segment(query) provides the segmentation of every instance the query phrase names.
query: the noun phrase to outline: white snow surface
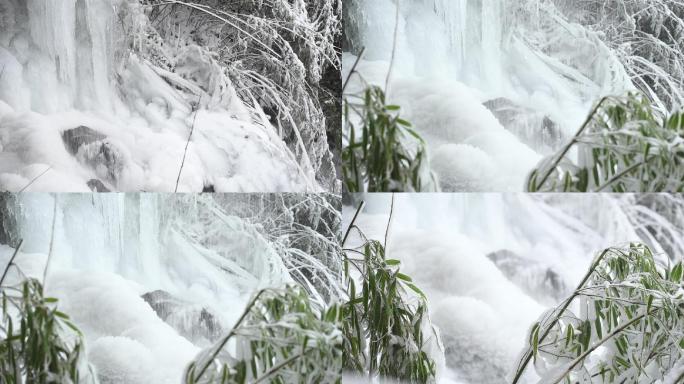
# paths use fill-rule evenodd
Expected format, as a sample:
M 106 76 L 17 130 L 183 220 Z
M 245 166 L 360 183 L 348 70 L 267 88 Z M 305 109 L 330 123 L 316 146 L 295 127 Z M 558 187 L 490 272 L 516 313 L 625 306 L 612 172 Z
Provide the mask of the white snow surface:
M 303 191 L 321 191 L 314 170 L 304 162 L 300 163 L 257 104 L 248 106 L 239 99 L 234 88 L 210 54 L 195 46 L 166 48 L 175 63 L 174 73 L 166 71 L 127 47 L 134 35 L 126 36 L 120 12 L 127 12 L 126 28 L 143 29 L 147 22 L 138 1 L 47 0 L 9 0 L 0 5 L 0 163 L 0 190 L 71 192 L 91 191 L 86 182 L 99 178 L 110 191 L 174 191 L 187 145 L 187 153 L 177 188 L 180 192 L 199 191 L 211 185 L 216 192 Z M 117 149 L 119 169 L 117 177 L 107 177 L 107 169 L 90 166 L 67 152 L 61 138 L 62 132 L 83 125 L 105 135 L 108 143 Z

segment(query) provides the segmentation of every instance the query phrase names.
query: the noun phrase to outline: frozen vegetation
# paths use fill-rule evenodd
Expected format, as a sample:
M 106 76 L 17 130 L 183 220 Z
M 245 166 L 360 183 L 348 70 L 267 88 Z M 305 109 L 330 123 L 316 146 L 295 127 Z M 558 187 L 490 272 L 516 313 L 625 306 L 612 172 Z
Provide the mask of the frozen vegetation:
M 452 195 L 396 195 L 392 209 L 390 195 L 356 195 L 368 203 L 355 222 L 362 232 L 352 231 L 344 249 L 353 248 L 366 241 L 359 235 L 387 244 L 386 259 L 400 261 L 401 273 L 408 275 L 427 297 L 430 321 L 437 329 L 442 346 L 426 343 L 424 349 L 436 363 L 438 383 L 492 384 L 512 382 L 525 352 L 533 351 L 535 336 L 539 343 L 533 359 L 523 369 L 517 383 L 549 383 L 562 378 L 567 371 L 572 382 L 603 383 L 608 382 L 677 383 L 684 371 L 680 341 L 684 336 L 681 307 L 684 199 L 678 195 L 607 195 L 456 194 Z M 344 206 L 344 228 L 351 221 L 356 207 Z M 602 343 L 601 339 L 616 331 L 621 337 Z M 588 353 L 590 358 L 574 360 L 583 353 Z M 392 212 L 391 224 L 388 229 L 390 208 Z M 620 334 L 622 325 L 629 331 Z
M 413 124 L 414 129 L 427 141 L 429 167 L 437 174 L 437 186 L 444 191 L 519 191 L 525 188 L 528 175 L 544 157 L 558 153 L 573 137 L 595 105 L 604 96 L 621 97 L 632 91 L 641 92 L 658 116 L 668 116 L 684 104 L 684 5 L 674 0 L 522 0 L 350 0 L 344 10 L 346 33 L 343 60 L 343 75 L 345 79 L 354 68 L 344 95 L 351 102 L 371 84 L 385 89 L 390 104 L 401 106 L 400 116 Z M 574 149 L 568 154 L 568 161 L 582 166 L 592 158 Z M 605 148 L 604 137 L 597 134 L 582 139 Z M 680 140 L 668 140 L 669 150 L 674 157 L 673 147 L 680 148 Z M 636 135 L 638 130 L 633 127 L 623 133 Z
M 0 265 L 9 272 L 0 282 L 0 293 L 13 298 L 27 277 L 44 285 L 47 302 L 36 293 L 26 309 L 33 311 L 58 308 L 82 332 L 83 338 L 72 359 L 83 382 L 142 384 L 182 383 L 310 382 L 333 383 L 341 378 L 342 338 L 339 328 L 339 304 L 344 296 L 338 241 L 340 199 L 331 195 L 240 195 L 79 194 L 69 195 L 29 194 L 18 195 L 0 194 Z M 52 346 L 73 345 L 79 341 L 69 326 L 61 323 L 54 326 L 58 338 L 49 339 L 33 333 L 30 340 Z M 17 331 L 21 311 L 4 311 L 0 327 L 0 345 L 7 346 L 8 322 L 13 319 Z M 0 370 L 0 381 L 7 379 L 6 372 Z M 26 370 L 20 376 L 38 370 Z
M 3 0 L 0 4 L 0 190 L 19 191 L 226 191 L 234 192 L 285 191 L 338 191 L 339 183 L 334 158 L 339 155 L 339 49 L 341 0 L 266 1 L 250 0 L 226 2 L 214 0 L 180 1 L 140 0 Z

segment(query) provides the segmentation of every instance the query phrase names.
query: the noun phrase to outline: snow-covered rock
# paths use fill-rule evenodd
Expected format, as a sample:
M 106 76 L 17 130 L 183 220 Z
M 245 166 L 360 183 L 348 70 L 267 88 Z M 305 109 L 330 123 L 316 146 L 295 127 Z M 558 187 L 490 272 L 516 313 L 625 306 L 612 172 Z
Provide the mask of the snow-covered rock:
M 159 317 L 168 324 L 172 326 L 177 332 L 192 342 L 196 345 L 203 347 L 210 345 L 216 342 L 222 334 L 225 328 L 211 310 L 201 306 L 184 301 L 163 290 L 155 290 L 144 294 L 141 296 L 152 308 Z

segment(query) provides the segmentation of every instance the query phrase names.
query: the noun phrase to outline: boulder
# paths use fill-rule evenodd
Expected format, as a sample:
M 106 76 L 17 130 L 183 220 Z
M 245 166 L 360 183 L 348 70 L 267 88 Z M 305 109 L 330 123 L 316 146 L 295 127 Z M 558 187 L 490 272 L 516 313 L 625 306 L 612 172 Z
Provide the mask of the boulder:
M 98 176 L 110 182 L 115 184 L 119 178 L 124 167 L 125 162 L 123 154 L 120 149 L 107 138 L 107 136 L 97 131 L 85 126 L 79 126 L 79 127 L 67 130 L 62 133 L 62 138 L 67 151 L 74 156 L 83 164 L 93 169 Z
M 109 190 L 102 181 L 98 179 L 92 179 L 87 182 L 88 187 L 94 192 L 110 192 L 110 188 Z
M 198 305 L 184 301 L 163 290 L 157 290 L 146 293 L 141 296 L 154 310 L 158 317 L 175 329 L 179 334 L 200 347 L 205 347 L 213 344 L 220 339 L 224 331 L 224 329 L 217 316 L 208 309 Z
M 560 275 L 550 267 L 538 262 L 525 259 L 509 250 L 503 249 L 486 255 L 508 279 L 519 287 L 526 293 L 542 303 L 549 305 L 555 305 L 569 294 L 569 289 Z
M 82 146 L 105 140 L 107 136 L 86 126 L 79 126 L 79 127 L 67 130 L 62 133 L 62 138 L 66 148 L 70 154 L 75 155 L 77 154 Z
M 486 108 L 491 111 L 494 116 L 501 124 L 505 128 L 513 133 L 523 142 L 538 152 L 547 153 L 556 149 L 562 142 L 563 138 L 560 126 L 554 122 L 551 118 L 539 112 L 519 105 L 507 98 L 496 98 L 482 103 Z

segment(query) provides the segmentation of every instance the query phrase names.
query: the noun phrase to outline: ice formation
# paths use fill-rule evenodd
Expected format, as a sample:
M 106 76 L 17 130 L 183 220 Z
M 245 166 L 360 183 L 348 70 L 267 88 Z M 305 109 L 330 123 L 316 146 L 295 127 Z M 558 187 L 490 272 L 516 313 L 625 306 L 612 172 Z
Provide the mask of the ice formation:
M 682 6 L 672 1 L 643 2 L 628 0 L 602 1 L 483 0 L 352 0 L 346 8 L 346 50 L 342 75 L 347 76 L 358 54 L 365 48 L 362 60 L 346 91 L 352 94 L 360 91 L 367 82 L 384 87 L 388 79 L 390 101 L 402 107 L 401 116 L 410 121 L 428 141 L 433 167 L 444 191 L 520 191 L 524 186 L 526 176 L 543 156 L 554 152 L 576 132 L 594 103 L 606 95 L 620 95 L 635 88 L 645 92 L 658 108 L 669 109 L 681 104 L 682 100 L 681 40 L 677 40 Z M 390 68 L 396 22 L 396 51 Z M 665 31 L 671 31 L 671 42 Z
M 326 136 L 326 122 L 314 94 L 297 94 L 301 110 L 280 102 L 281 92 L 266 74 L 274 69 L 256 67 L 250 59 L 230 55 L 232 48 L 246 50 L 252 45 L 229 31 L 222 37 L 223 20 L 204 5 L 164 4 L 154 1 L 124 0 L 6 0 L 0 3 L 0 190 L 59 191 L 117 190 L 122 191 L 196 191 L 206 190 L 240 192 L 279 191 L 332 191 L 337 188 L 335 170 Z M 294 52 L 263 59 L 276 69 L 286 61 L 288 69 L 311 81 L 300 88 L 320 81 L 326 66 L 336 66 L 337 57 L 323 51 L 336 31 L 335 3 L 327 2 L 329 14 L 301 4 L 282 8 L 283 25 L 320 34 L 320 47 L 303 41 L 312 56 L 302 63 Z M 86 140 L 70 139 L 69 131 L 83 126 L 95 134 Z M 245 76 L 265 86 L 244 83 Z M 255 27 L 231 23 L 242 31 Z M 291 76 L 274 72 L 273 76 Z M 300 81 L 296 77 L 282 81 Z
M 101 383 L 135 383 L 156 384 L 181 382 L 184 369 L 202 349 L 211 345 L 232 328 L 255 290 L 299 282 L 311 296 L 313 304 L 321 308 L 340 297 L 338 246 L 334 246 L 339 217 L 335 196 L 312 195 L 236 195 L 92 194 L 33 194 L 13 195 L 0 195 L 0 265 L 6 266 L 20 237 L 25 241 L 16 261 L 21 271 L 42 281 L 45 274 L 46 295 L 60 299 L 58 305 L 84 333 L 88 357 Z M 23 276 L 13 270 L 7 283 L 12 284 Z
M 441 382 L 491 383 L 507 383 L 520 352 L 526 344 L 528 328 L 545 309 L 556 306 L 581 280 L 596 252 L 607 247 L 638 240 L 647 243 L 663 262 L 680 260 L 684 249 L 682 219 L 684 201 L 679 196 L 659 195 L 591 195 L 456 194 L 452 195 L 396 195 L 386 257 L 402 260 L 402 272 L 409 274 L 427 295 L 433 323 L 438 327 L 445 347 Z M 374 239 L 384 239 L 390 205 L 389 195 L 366 195 L 367 207 L 356 223 L 367 236 Z M 550 270 L 554 276 L 558 293 L 555 298 L 549 294 L 551 283 L 547 281 Z M 353 216 L 352 211 L 343 215 L 347 221 Z M 537 382 L 534 377 L 529 377 L 529 383 Z M 498 260 L 491 254 L 499 254 Z

